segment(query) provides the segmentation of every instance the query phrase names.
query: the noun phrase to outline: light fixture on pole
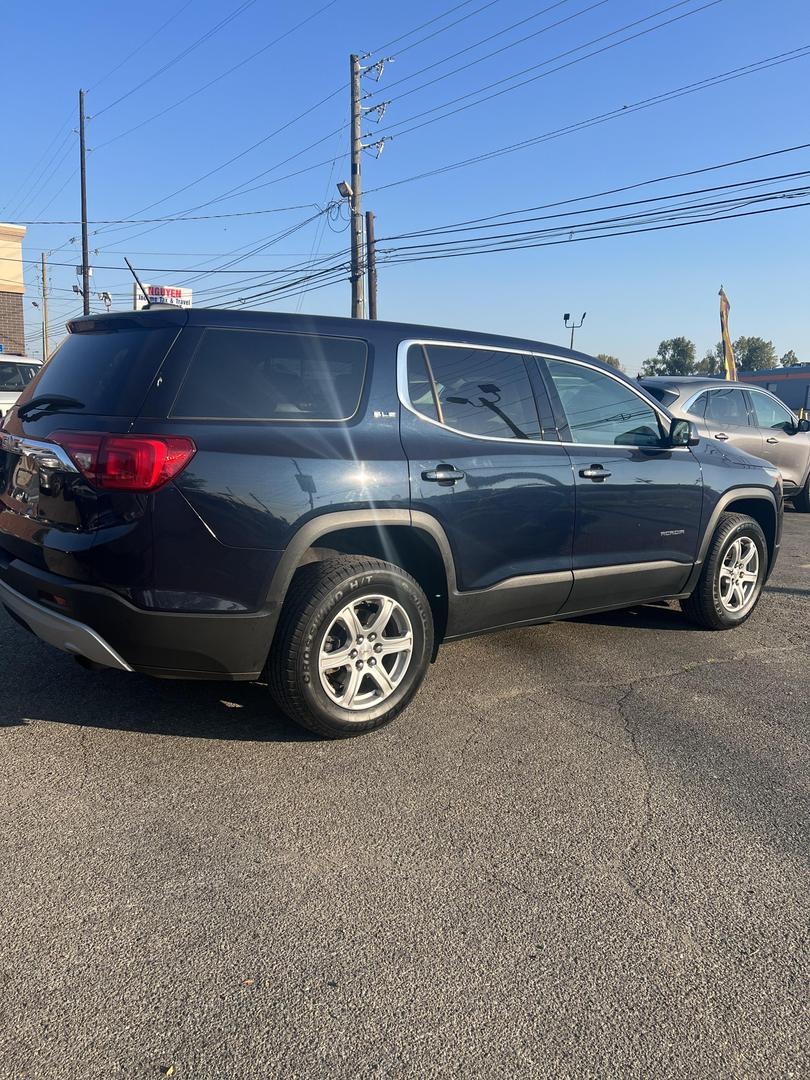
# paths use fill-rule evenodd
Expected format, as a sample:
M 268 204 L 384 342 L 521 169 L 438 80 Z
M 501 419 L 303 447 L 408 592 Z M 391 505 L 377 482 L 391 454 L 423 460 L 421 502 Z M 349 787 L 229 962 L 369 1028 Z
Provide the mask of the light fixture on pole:
M 571 330 L 570 347 L 573 351 L 574 341 L 574 336 L 575 330 L 580 328 L 584 323 L 587 312 L 583 312 L 582 316 L 579 323 L 572 322 L 570 313 L 564 313 L 564 324 L 566 328 Z

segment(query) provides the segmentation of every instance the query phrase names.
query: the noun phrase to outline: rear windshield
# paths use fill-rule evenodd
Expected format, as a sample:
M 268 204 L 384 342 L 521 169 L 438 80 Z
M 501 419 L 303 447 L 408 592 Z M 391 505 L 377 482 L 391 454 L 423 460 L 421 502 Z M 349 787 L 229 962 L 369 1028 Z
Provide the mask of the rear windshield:
M 263 331 L 206 329 L 195 353 L 172 411 L 173 417 L 203 419 L 298 420 L 347 420 L 356 413 L 361 396 L 366 364 L 366 344 L 361 340 Z
M 641 383 L 647 393 L 666 406 L 670 405 L 678 399 L 678 394 L 659 386 Z
M 0 392 L 21 392 L 31 381 L 38 370 L 39 365 L 29 363 L 2 361 L 0 365 Z
M 75 398 L 84 405 L 80 413 L 110 416 L 133 416 L 138 414 L 150 386 L 167 352 L 178 332 L 177 328 L 159 329 L 129 327 L 125 329 L 71 333 L 44 366 L 26 398 L 54 394 Z

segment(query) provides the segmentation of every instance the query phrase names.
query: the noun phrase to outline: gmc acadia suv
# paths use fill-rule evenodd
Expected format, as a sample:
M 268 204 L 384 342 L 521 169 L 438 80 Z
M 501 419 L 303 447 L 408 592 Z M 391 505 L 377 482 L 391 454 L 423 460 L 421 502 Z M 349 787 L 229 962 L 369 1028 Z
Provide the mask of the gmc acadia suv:
M 268 313 L 162 309 L 76 319 L 68 337 L 4 420 L 0 458 L 0 600 L 20 623 L 85 664 L 170 678 L 255 680 L 266 677 L 275 700 L 292 718 L 323 735 L 341 738 L 390 722 L 412 699 L 439 644 L 476 634 L 662 599 L 679 599 L 687 616 L 710 629 L 732 628 L 749 617 L 778 555 L 783 497 L 778 470 L 730 446 L 699 438 L 689 420 L 673 418 L 641 387 L 585 355 L 529 341 L 411 325 Z

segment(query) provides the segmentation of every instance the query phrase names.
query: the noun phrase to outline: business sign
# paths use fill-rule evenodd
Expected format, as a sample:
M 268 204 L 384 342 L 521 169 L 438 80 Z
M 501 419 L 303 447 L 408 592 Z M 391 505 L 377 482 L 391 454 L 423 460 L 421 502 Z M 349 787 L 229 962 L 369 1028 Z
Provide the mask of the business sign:
M 150 306 L 165 305 L 187 308 L 192 307 L 192 289 L 160 285 L 153 285 L 144 283 L 144 288 L 149 298 Z M 138 285 L 134 283 L 134 310 L 141 310 L 147 307 L 143 293 Z

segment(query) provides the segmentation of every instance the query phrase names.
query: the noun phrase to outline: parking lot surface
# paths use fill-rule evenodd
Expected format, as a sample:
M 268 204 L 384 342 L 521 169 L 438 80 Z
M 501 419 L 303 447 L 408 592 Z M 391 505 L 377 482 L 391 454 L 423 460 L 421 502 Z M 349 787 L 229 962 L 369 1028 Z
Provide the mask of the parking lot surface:
M 471 640 L 445 648 L 414 705 L 393 727 L 350 742 L 318 742 L 277 715 L 260 685 L 162 683 L 116 673 L 89 674 L 0 615 L 0 899 L 3 990 L 0 1077 L 51 1080 L 104 1076 L 214 1080 L 436 1077 L 626 1078 L 799 1078 L 810 1071 L 804 1012 L 807 996 L 810 571 L 810 517 L 788 512 L 781 561 L 752 620 L 733 633 L 692 630 L 674 606 L 649 607 Z

